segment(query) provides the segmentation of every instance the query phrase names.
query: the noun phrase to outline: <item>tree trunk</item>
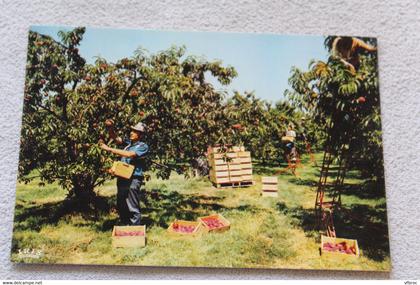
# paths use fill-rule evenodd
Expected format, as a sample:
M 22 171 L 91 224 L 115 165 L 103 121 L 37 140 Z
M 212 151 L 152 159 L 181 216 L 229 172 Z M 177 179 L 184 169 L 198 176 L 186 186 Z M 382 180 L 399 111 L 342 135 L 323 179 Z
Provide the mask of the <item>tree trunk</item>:
M 93 212 L 96 216 L 100 212 L 106 212 L 110 210 L 108 199 L 105 197 L 98 196 L 94 191 L 94 182 L 92 177 L 81 174 L 83 175 L 78 175 L 78 178 L 72 179 L 73 183 L 73 199 L 75 203 L 75 208 L 81 212 Z
M 95 193 L 92 188 L 88 188 L 82 187 L 79 185 L 75 185 L 73 188 L 73 197 L 70 198 L 76 203 L 74 205 L 76 209 L 74 210 L 78 210 L 82 212 L 86 212 L 90 210 L 93 210 L 94 206 L 95 197 Z
M 75 185 L 73 189 L 74 197 L 78 200 L 83 201 L 87 203 L 91 202 L 94 197 L 96 196 L 93 188 L 91 187 L 82 187 L 79 185 Z

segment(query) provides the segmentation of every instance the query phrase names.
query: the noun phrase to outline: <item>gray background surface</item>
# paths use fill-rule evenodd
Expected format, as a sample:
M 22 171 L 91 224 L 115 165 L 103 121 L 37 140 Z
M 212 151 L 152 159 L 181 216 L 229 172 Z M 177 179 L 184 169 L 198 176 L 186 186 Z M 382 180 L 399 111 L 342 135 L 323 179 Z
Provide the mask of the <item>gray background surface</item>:
M 379 0 L 361 1 L 264 1 L 250 0 L 228 1 L 44 1 L 0 1 L 0 196 L 0 278 L 39 279 L 99 279 L 120 278 L 129 279 L 152 278 L 156 279 L 173 278 L 275 279 L 298 278 L 390 278 L 409 279 L 420 278 L 420 210 L 420 61 L 420 0 L 404 1 Z M 194 31 L 211 31 L 316 35 L 341 34 L 378 37 L 379 48 L 380 82 L 388 211 L 392 262 L 393 266 L 391 274 L 375 273 L 331 271 L 268 270 L 136 267 L 42 265 L 14 265 L 9 262 L 14 205 L 19 145 L 28 26 L 35 25 L 60 25 Z

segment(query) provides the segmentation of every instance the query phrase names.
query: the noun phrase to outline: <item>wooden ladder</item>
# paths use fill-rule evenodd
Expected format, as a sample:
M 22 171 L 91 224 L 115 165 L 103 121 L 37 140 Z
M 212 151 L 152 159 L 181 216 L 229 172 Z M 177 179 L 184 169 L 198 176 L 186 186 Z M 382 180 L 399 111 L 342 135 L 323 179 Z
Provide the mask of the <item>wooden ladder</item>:
M 333 218 L 334 211 L 341 207 L 341 193 L 346 173 L 346 155 L 345 144 L 341 145 L 339 151 L 334 155 L 338 160 L 338 166 L 335 179 L 332 186 L 332 189 L 329 193 L 330 200 L 326 201 L 326 194 L 328 178 L 331 173 L 331 166 L 334 156 L 330 147 L 330 138 L 329 136 L 324 153 L 317 190 L 315 205 L 315 213 L 317 221 L 317 227 L 324 229 L 327 235 L 330 236 L 335 237 L 335 230 Z
M 325 191 L 326 189 L 330 166 L 332 162 L 332 154 L 329 149 L 325 149 L 324 154 L 318 184 L 316 198 L 315 205 L 315 209 L 317 212 L 323 208 L 331 203 L 333 201 L 326 202 L 324 201 L 325 197 Z
M 336 200 L 334 194 L 331 201 L 325 201 L 326 197 L 325 192 L 326 192 L 327 182 L 329 174 L 330 166 L 332 162 L 333 157 L 331 151 L 327 148 L 324 152 L 324 154 L 318 185 L 315 204 L 315 213 L 317 221 L 317 227 L 324 231 L 327 236 L 332 237 L 336 236 L 334 223 L 333 218 L 333 212 L 336 205 Z
M 313 165 L 317 166 L 316 163 L 317 165 L 315 158 L 315 157 L 311 149 L 310 143 L 306 141 L 305 145 L 306 147 L 306 152 L 309 154 L 310 158 L 310 162 L 314 164 Z
M 336 237 L 336 233 L 333 218 L 333 211 L 330 209 L 323 209 L 322 213 L 321 222 L 322 227 L 325 232 L 327 236 L 332 237 Z

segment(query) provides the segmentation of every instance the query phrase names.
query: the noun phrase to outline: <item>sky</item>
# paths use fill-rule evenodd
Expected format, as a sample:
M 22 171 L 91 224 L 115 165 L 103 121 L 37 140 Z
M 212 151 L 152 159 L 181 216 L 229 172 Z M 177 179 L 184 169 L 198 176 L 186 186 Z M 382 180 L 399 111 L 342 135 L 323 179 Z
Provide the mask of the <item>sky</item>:
M 323 44 L 324 36 L 298 36 L 267 34 L 230 33 L 210 32 L 184 32 L 99 28 L 87 28 L 79 49 L 80 53 L 89 63 L 93 63 L 98 55 L 111 63 L 125 57 L 131 57 L 136 49 L 140 47 L 144 48 L 152 54 L 167 49 L 173 45 L 179 46 L 186 45 L 186 55 L 204 56 L 207 60 L 221 60 L 224 66 L 230 65 L 236 69 L 238 75 L 229 86 L 222 86 L 213 78 L 207 78 L 218 90 L 226 90 L 230 95 L 235 90 L 242 93 L 254 91 L 256 96 L 273 103 L 283 98 L 284 90 L 289 88 L 288 83 L 291 67 L 295 66 L 306 70 L 311 59 L 320 60 L 326 60 L 327 52 Z M 61 30 L 71 30 L 71 27 L 48 26 L 32 26 L 31 30 L 59 39 L 57 33 Z

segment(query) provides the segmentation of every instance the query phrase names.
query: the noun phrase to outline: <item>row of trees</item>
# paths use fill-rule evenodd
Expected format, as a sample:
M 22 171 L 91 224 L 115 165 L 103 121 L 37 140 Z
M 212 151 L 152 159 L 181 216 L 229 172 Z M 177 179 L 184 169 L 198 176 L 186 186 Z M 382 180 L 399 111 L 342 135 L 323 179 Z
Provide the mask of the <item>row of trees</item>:
M 85 28 L 77 28 L 71 31 L 58 33 L 62 41 L 56 41 L 50 37 L 31 31 L 29 37 L 19 173 L 21 180 L 28 181 L 35 176 L 30 175 L 35 168 L 43 184 L 56 181 L 84 204 L 91 201 L 96 187 L 110 178 L 106 171 L 112 160 L 103 153 L 97 143 L 100 138 L 107 140 L 105 120 L 112 119 L 115 123 L 115 128 L 121 135 L 128 134 L 129 126 L 141 121 L 149 127 L 145 140 L 150 146 L 151 152 L 147 159 L 150 169 L 162 178 L 168 178 L 172 170 L 185 174 L 196 159 L 205 153 L 208 146 L 218 144 L 243 144 L 252 151 L 254 157 L 267 161 L 281 157 L 280 139 L 290 121 L 300 130 L 317 128 L 310 121 L 305 125 L 301 124 L 304 114 L 285 102 L 272 106 L 250 93 L 241 94 L 236 93 L 230 99 L 225 92 L 215 90 L 206 77 L 213 76 L 223 85 L 228 85 L 237 74 L 234 68 L 217 61 L 210 61 L 187 55 L 184 47 L 176 47 L 151 55 L 139 48 L 132 58 L 122 58 L 113 64 L 99 57 L 94 64 L 87 64 L 80 54 L 78 48 L 85 32 Z
M 343 144 L 346 150 L 348 166 L 360 170 L 365 177 L 383 181 L 384 174 L 381 131 L 380 104 L 378 81 L 377 52 L 366 52 L 360 54 L 360 64 L 357 69 L 351 70 L 338 57 L 331 55 L 327 61 L 312 61 L 309 65 L 309 69 L 305 71 L 293 68 L 289 83 L 292 88 L 286 91 L 286 95 L 295 107 L 310 116 L 313 121 L 324 129 L 331 138 L 328 142 L 329 146 L 332 151 L 338 152 Z M 325 48 L 331 52 L 333 43 L 336 37 L 326 37 L 325 42 Z M 364 38 L 364 42 L 376 47 L 376 40 L 372 38 Z
M 129 126 L 141 121 L 149 127 L 145 140 L 150 146 L 151 152 L 147 159 L 150 169 L 162 178 L 168 178 L 172 170 L 186 174 L 197 158 L 203 156 L 209 146 L 217 144 L 242 144 L 253 153 L 253 157 L 266 162 L 281 159 L 283 151 L 281 141 L 288 124 L 293 123 L 298 134 L 305 134 L 311 144 L 321 150 L 328 135 L 332 136 L 331 144 L 334 149 L 343 143 L 347 144 L 351 155 L 351 167 L 358 167 L 367 176 L 383 177 L 381 136 L 376 54 L 367 54 L 361 57 L 360 69 L 354 74 L 339 61 L 332 57 L 326 62 L 312 62 L 306 72 L 293 68 L 289 82 L 292 89 L 285 94 L 290 100 L 272 105 L 258 98 L 252 93 L 235 93 L 229 97 L 225 92 L 217 90 L 208 82 L 208 76 L 213 76 L 223 85 L 228 85 L 237 74 L 233 67 L 223 65 L 218 61 L 211 61 L 187 55 L 184 47 L 175 47 L 152 55 L 141 49 L 137 50 L 132 58 L 123 58 L 114 63 L 98 58 L 94 64 L 87 64 L 78 49 L 85 31 L 83 27 L 59 34 L 61 41 L 31 31 L 29 37 L 19 173 L 21 180 L 28 181 L 35 176 L 31 174 L 35 169 L 43 184 L 56 181 L 84 204 L 93 200 L 95 187 L 110 179 L 106 171 L 113 159 L 104 154 L 97 144 L 100 138 L 107 140 L 105 120 L 112 119 L 115 123 L 115 128 L 121 135 L 128 134 Z M 330 49 L 333 38 L 329 37 L 326 41 L 326 48 Z M 304 148 L 301 139 L 297 146 Z
M 253 157 L 262 161 L 262 163 L 271 162 L 277 162 L 281 160 L 284 154 L 284 147 L 280 137 L 284 136 L 289 124 L 293 125 L 294 129 L 298 135 L 296 146 L 304 153 L 307 141 L 315 148 L 321 149 L 325 134 L 322 129 L 301 111 L 286 101 L 280 101 L 273 105 L 256 97 L 253 93 L 246 93 L 243 95 L 236 93 L 227 101 L 226 107 L 230 109 L 230 113 L 233 121 L 238 122 L 244 127 L 238 131 L 232 130 L 233 138 L 236 139 L 236 143 L 242 144 L 252 151 Z

